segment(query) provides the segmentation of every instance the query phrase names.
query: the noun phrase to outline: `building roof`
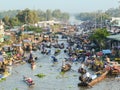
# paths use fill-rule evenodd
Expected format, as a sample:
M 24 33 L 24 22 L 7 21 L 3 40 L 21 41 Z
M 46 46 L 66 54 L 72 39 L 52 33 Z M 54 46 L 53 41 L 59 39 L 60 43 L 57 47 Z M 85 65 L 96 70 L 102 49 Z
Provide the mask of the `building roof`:
M 109 39 L 120 41 L 120 34 L 115 34 L 117 35 L 112 35 L 106 37 Z

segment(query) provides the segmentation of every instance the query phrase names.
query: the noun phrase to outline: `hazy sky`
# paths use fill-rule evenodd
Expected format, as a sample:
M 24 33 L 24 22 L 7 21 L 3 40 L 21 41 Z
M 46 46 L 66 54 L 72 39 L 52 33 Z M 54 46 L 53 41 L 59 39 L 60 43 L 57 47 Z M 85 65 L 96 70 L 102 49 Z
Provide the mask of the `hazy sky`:
M 119 6 L 120 4 L 119 2 L 118 4 L 118 0 L 1 0 L 0 5 L 0 11 L 6 10 L 19 9 L 23 9 L 27 8 L 34 9 L 40 9 L 44 11 L 44 10 L 49 9 L 53 10 L 56 9 L 60 9 L 61 11 L 73 13 L 84 12 L 92 11 L 103 10 L 103 11 L 108 9 L 111 8 L 115 8 Z

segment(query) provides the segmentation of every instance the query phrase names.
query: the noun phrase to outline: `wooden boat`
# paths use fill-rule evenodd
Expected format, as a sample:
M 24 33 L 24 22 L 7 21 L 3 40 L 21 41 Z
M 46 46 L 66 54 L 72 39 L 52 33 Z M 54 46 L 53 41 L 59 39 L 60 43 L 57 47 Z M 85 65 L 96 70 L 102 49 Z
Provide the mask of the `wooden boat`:
M 33 51 L 37 51 L 37 48 L 35 47 L 32 48 Z
M 54 54 L 55 56 L 60 54 L 61 50 L 56 50 Z
M 70 64 L 66 64 L 64 67 L 63 65 L 61 71 L 64 72 L 69 71 L 71 69 L 71 65 Z
M 36 85 L 35 84 L 32 79 L 32 81 L 29 81 L 30 78 L 23 76 L 23 81 L 28 85 L 30 86 L 28 87 L 32 86 Z
M 105 78 L 108 73 L 108 71 L 103 72 L 100 76 L 99 76 L 96 78 L 92 80 L 90 81 L 92 82 L 87 82 L 83 81 L 79 83 L 78 82 L 78 86 L 85 86 L 85 87 L 89 86 L 93 87 L 92 86 L 101 81 L 104 79 L 105 79 Z

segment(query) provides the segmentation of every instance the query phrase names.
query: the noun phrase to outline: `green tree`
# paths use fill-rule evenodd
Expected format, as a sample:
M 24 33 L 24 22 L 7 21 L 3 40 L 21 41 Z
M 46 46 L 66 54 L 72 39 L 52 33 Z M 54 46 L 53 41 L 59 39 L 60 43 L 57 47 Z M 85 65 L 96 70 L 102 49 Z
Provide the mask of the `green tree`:
M 27 26 L 26 25 L 25 30 L 29 31 L 33 31 L 37 33 L 41 33 L 42 32 L 42 28 L 33 26 Z
M 65 21 L 69 20 L 69 14 L 67 13 L 62 13 L 61 16 L 61 20 L 67 22 Z
M 5 24 L 5 25 L 9 25 L 10 24 L 9 21 L 9 16 L 5 16 L 3 19 L 3 20 Z
M 13 17 L 15 18 L 10 18 L 9 21 L 11 27 L 16 26 L 22 25 L 21 24 L 17 17 Z
M 19 12 L 16 16 L 19 20 L 20 22 L 29 24 L 33 24 L 37 22 L 38 20 L 38 16 L 37 12 L 33 10 L 26 9 L 24 10 Z
M 52 12 L 52 16 L 57 19 L 60 19 L 61 17 L 61 11 L 58 9 L 57 9 Z
M 102 19 L 102 23 L 105 23 L 106 20 L 110 20 L 111 19 L 109 14 L 108 16 L 108 14 L 103 12 L 99 10 L 100 11 L 94 12 L 89 12 L 81 13 L 77 15 L 76 14 L 76 18 L 83 21 L 87 21 L 87 20 L 91 21 L 95 21 L 96 19 L 97 23 L 101 24 L 99 23 L 101 23 L 101 19 Z
M 106 28 L 102 29 L 96 29 L 90 37 L 91 41 L 92 40 L 98 41 L 96 42 L 99 43 L 101 49 L 104 48 L 105 48 L 105 40 L 108 35 L 109 37 L 109 31 L 108 33 Z
M 46 13 L 40 10 L 37 10 L 37 13 L 40 21 L 45 21 L 46 19 Z
M 48 21 L 52 19 L 52 15 L 51 10 L 47 9 L 46 12 L 46 20 Z

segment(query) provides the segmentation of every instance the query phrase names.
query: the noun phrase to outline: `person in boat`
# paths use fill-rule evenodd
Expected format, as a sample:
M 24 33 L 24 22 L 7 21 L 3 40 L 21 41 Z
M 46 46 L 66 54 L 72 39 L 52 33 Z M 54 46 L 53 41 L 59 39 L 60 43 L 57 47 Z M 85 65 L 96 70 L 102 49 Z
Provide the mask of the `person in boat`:
M 109 64 L 110 63 L 110 59 L 106 54 L 106 63 Z
M 65 60 L 63 60 L 62 63 L 62 68 L 65 68 L 66 66 Z
M 58 62 L 57 58 L 54 56 L 52 56 L 53 60 L 53 63 Z
M 84 64 L 82 64 L 80 68 L 79 67 L 78 72 L 82 74 L 82 75 L 86 73 L 86 70 L 84 68 Z
M 91 82 L 92 79 L 90 74 L 91 73 L 87 72 L 86 73 L 84 76 L 85 82 L 89 82 L 87 83 Z
M 32 67 L 33 66 L 35 65 L 35 61 L 33 59 L 31 62 Z
M 79 75 L 79 80 L 82 82 L 84 82 L 84 78 L 82 74 L 80 77 Z
M 30 54 L 29 58 L 30 60 L 33 59 L 33 55 L 31 51 Z
M 84 68 L 80 68 L 79 67 L 78 72 L 82 74 L 82 75 L 86 73 L 86 70 Z
M 62 62 L 62 66 L 63 68 L 70 67 L 71 67 L 72 62 L 71 64 L 68 60 L 63 60 Z
M 120 73 L 120 67 L 118 66 L 118 62 L 111 62 L 110 68 L 111 66 L 110 70 L 113 72 Z
M 51 54 L 51 50 L 47 50 L 49 51 L 45 54 L 47 55 Z

